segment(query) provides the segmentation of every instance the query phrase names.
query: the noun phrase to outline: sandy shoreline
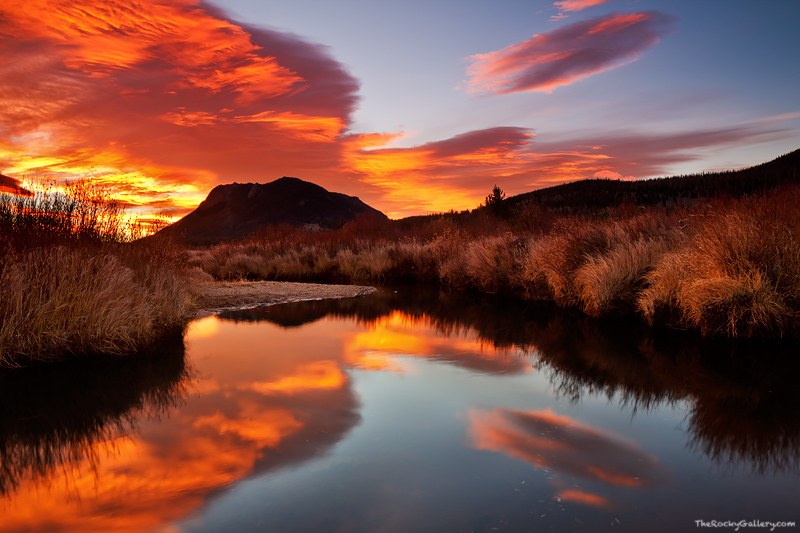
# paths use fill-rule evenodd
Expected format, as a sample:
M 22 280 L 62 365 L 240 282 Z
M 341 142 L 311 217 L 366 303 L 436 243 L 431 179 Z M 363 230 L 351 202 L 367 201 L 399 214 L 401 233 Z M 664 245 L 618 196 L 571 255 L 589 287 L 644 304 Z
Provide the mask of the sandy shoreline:
M 373 287 L 366 286 L 264 281 L 237 281 L 235 282 L 204 282 L 195 284 L 192 288 L 196 309 L 192 315 L 193 318 L 211 315 L 222 311 L 244 309 L 260 306 L 299 301 L 327 299 L 336 299 L 363 296 L 376 291 Z

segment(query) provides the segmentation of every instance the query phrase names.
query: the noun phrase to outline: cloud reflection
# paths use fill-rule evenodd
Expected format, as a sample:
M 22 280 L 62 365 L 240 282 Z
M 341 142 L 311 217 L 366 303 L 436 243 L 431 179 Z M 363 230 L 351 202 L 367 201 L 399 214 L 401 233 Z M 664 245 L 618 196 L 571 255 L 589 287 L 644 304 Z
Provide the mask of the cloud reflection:
M 183 379 L 180 391 L 188 390 L 179 408 L 173 405 L 161 414 L 168 422 L 134 416 L 117 431 L 98 432 L 98 438 L 85 439 L 82 432 L 75 435 L 80 454 L 66 453 L 70 440 L 55 442 L 53 453 L 59 466 L 31 476 L 19 471 L 12 489 L 0 500 L 0 528 L 4 531 L 59 530 L 104 531 L 146 531 L 186 517 L 224 489 L 254 473 L 297 464 L 322 455 L 359 421 L 358 404 L 339 362 L 308 353 L 292 357 L 260 358 L 258 337 L 253 328 L 246 332 L 210 317 L 197 322 L 187 333 L 187 344 L 193 362 L 191 383 Z M 83 416 L 103 418 L 103 401 L 88 404 L 98 412 Z M 21 458 L 3 453 L 3 467 Z
M 528 412 L 500 409 L 489 411 L 471 410 L 468 414 L 470 434 L 474 448 L 499 452 L 527 462 L 538 468 L 553 470 L 561 474 L 586 481 L 633 488 L 640 488 L 658 485 L 669 479 L 670 475 L 666 468 L 659 464 L 656 457 L 646 452 L 636 443 L 599 429 L 585 425 L 570 418 L 554 414 L 550 409 Z M 579 491 L 567 491 L 566 497 L 578 502 L 594 505 L 607 505 L 607 500 Z
M 348 342 L 345 348 L 345 359 L 351 366 L 366 370 L 378 370 L 394 372 L 402 371 L 398 356 L 418 357 L 443 362 L 471 370 L 495 374 L 508 373 L 522 373 L 532 369 L 525 353 L 515 349 L 500 349 L 482 341 L 471 331 L 461 331 L 452 338 L 444 337 L 431 326 L 428 319 L 416 319 L 401 312 L 393 312 L 388 316 L 375 320 L 365 332 L 354 335 Z

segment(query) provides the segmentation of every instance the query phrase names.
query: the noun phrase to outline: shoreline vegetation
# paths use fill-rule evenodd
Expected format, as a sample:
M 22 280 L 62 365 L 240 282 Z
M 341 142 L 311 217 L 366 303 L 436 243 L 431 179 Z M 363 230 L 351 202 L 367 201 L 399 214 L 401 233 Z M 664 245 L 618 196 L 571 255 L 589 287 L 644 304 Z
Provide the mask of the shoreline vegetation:
M 797 338 L 800 334 L 800 209 L 800 186 L 793 166 L 785 180 L 743 196 L 718 192 L 714 198 L 694 197 L 643 205 L 621 198 L 608 207 L 577 210 L 554 207 L 534 198 L 506 200 L 497 186 L 480 209 L 395 220 L 365 215 L 334 230 L 313 231 L 287 226 L 268 226 L 244 240 L 194 248 L 154 235 L 141 225 L 127 225 L 121 209 L 101 189 L 79 182 L 58 193 L 47 189 L 0 194 L 0 367 L 91 353 L 130 354 L 184 328 L 192 317 L 225 309 L 296 300 L 364 295 L 368 285 L 423 284 L 448 289 L 504 294 L 527 300 L 547 300 L 595 317 L 635 317 L 646 324 L 700 331 L 703 335 L 736 338 Z M 315 286 L 279 286 L 271 282 L 315 283 Z
M 80 184 L 61 192 L 43 189 L 27 195 L 0 194 L 0 368 L 85 354 L 125 355 L 139 350 L 183 329 L 192 318 L 221 310 L 307 299 L 349 297 L 369 293 L 370 287 L 301 286 L 263 282 L 220 283 L 185 267 L 183 250 L 165 241 L 140 239 L 144 228 L 125 226 L 119 207 L 109 201 L 101 191 Z
M 502 213 L 502 191 L 482 208 L 471 213 L 450 213 L 404 221 L 387 221 L 365 216 L 336 231 L 309 232 L 288 227 L 271 227 L 245 240 L 188 250 L 188 264 L 220 280 L 263 280 L 308 282 L 378 284 L 429 284 L 447 288 L 505 294 L 529 300 L 550 300 L 564 308 L 575 308 L 593 317 L 622 316 L 637 317 L 646 324 L 696 330 L 707 336 L 774 338 L 797 337 L 800 332 L 800 210 L 800 185 L 783 185 L 757 197 L 703 199 L 686 206 L 643 207 L 624 204 L 592 214 L 560 214 L 534 204 L 517 207 L 514 213 Z
M 106 193 L 85 183 L 77 183 L 61 191 L 43 187 L 18 195 L 0 194 L 0 366 L 15 366 L 35 360 L 55 360 L 72 354 L 101 353 L 116 355 L 130 353 L 184 326 L 189 303 L 186 294 L 188 279 L 183 273 L 175 250 L 165 244 L 133 242 L 144 233 L 144 227 L 127 225 L 120 206 L 110 201 Z

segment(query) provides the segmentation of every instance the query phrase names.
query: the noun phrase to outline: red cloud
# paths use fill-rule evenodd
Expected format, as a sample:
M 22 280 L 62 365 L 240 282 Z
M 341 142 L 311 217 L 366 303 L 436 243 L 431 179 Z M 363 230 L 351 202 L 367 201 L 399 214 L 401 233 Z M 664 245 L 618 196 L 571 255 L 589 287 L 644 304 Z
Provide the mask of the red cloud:
M 560 11 L 575 12 L 580 11 L 590 7 L 603 4 L 612 0 L 563 0 L 554 3 L 554 6 L 558 7 Z
M 658 43 L 661 37 L 670 31 L 673 18 L 657 12 L 648 12 L 627 14 L 615 13 L 572 24 L 544 34 L 539 34 L 526 41 L 508 47 L 498 51 L 470 56 L 471 64 L 467 70 L 470 80 L 466 83 L 470 92 L 486 94 L 506 94 L 523 91 L 551 91 L 556 87 L 570 84 L 594 74 L 609 70 L 634 61 L 648 48 Z
M 46 172 L 53 178 L 88 177 L 107 184 L 124 203 L 150 205 L 167 202 L 175 213 L 197 205 L 213 183 L 260 178 L 273 173 L 313 175 L 317 169 L 337 168 L 341 150 L 335 139 L 346 127 L 357 101 L 358 83 L 322 48 L 285 33 L 248 27 L 229 21 L 218 9 L 195 0 L 143 0 L 134 7 L 122 0 L 9 0 L 3 3 L 0 33 L 0 170 L 18 178 L 29 171 Z
M 587 8 L 606 3 L 612 0 L 564 0 L 553 3 L 559 9 L 559 13 L 550 17 L 550 21 L 555 21 L 562 20 L 570 16 L 563 13 L 566 12 L 575 12 L 583 10 Z
M 196 207 L 214 184 L 236 181 L 268 181 L 287 174 L 314 181 L 330 189 L 356 195 L 393 217 L 476 207 L 496 183 L 509 195 L 597 175 L 647 177 L 667 174 L 672 164 L 695 159 L 696 149 L 758 142 L 781 134 L 757 124 L 662 135 L 616 132 L 553 140 L 521 127 L 500 127 L 474 131 L 408 148 L 387 148 L 399 132 L 351 134 L 348 129 L 358 98 L 358 83 L 324 48 L 293 35 L 234 23 L 217 8 L 196 0 L 141 0 L 134 9 L 123 0 L 4 0 L 0 22 L 0 172 L 15 179 L 42 172 L 56 178 L 84 177 L 106 185 L 122 204 L 181 215 Z M 567 26 L 499 52 L 482 56 L 473 64 L 473 89 L 499 93 L 552 87 L 631 60 L 666 32 L 671 19 L 656 12 L 625 15 L 615 14 Z

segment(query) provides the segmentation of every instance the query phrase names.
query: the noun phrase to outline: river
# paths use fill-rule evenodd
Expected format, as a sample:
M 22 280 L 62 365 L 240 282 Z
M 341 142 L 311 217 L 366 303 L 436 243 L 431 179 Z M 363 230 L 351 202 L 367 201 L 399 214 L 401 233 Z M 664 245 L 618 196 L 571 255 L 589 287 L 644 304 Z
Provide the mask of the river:
M 185 335 L 165 340 L 147 353 L 124 359 L 93 358 L 0 373 L 0 531 L 274 531 L 435 532 L 458 531 L 689 531 L 713 522 L 800 522 L 800 362 L 795 344 L 709 341 L 684 332 L 651 330 L 626 321 L 596 320 L 547 306 L 486 296 L 398 288 L 355 299 L 285 304 L 203 318 L 191 323 Z

